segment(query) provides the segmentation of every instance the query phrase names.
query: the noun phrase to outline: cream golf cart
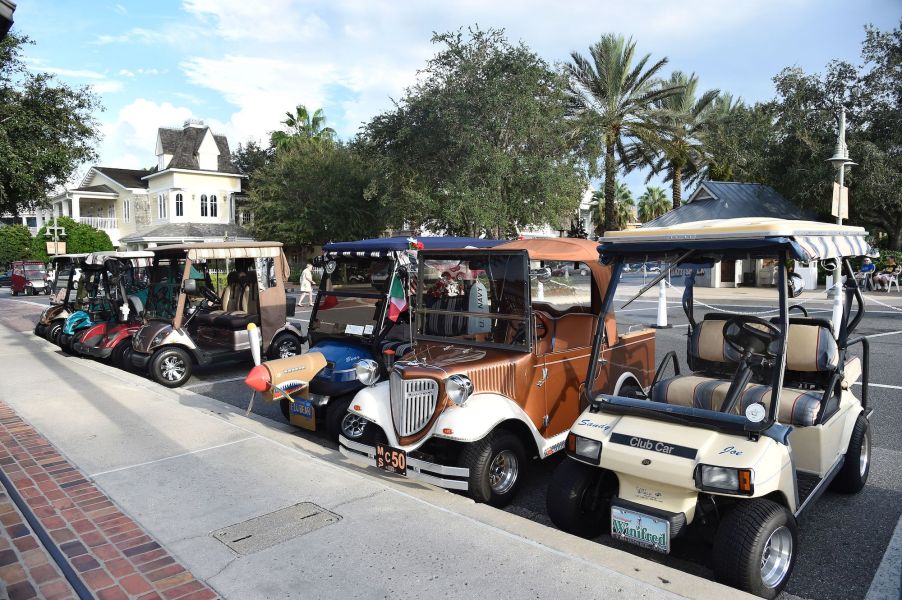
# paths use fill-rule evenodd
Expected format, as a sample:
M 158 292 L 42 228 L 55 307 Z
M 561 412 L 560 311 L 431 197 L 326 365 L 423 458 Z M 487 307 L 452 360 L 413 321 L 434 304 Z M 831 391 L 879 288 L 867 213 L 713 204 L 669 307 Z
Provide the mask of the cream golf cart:
M 858 287 L 845 288 L 846 309 L 840 323 L 807 316 L 806 307 L 792 304 L 790 261 L 822 260 L 853 281 L 849 258 L 869 253 L 863 228 L 776 219 L 726 219 L 610 233 L 600 240 L 599 253 L 619 273 L 626 262 L 660 260 L 670 264 L 633 299 L 673 271 L 687 274 L 682 304 L 690 325 L 685 355 L 690 373 L 681 372 L 674 351 L 664 356 L 649 388 L 622 395 L 591 394 L 587 410 L 576 420 L 567 441 L 568 458 L 557 467 L 548 489 L 547 508 L 553 522 L 566 531 L 591 538 L 607 530 L 616 538 L 667 554 L 687 527 L 709 527 L 713 535 L 712 566 L 717 580 L 770 599 L 780 593 L 791 575 L 798 549 L 797 519 L 828 488 L 845 494 L 861 491 L 869 474 L 871 436 L 868 418 L 868 339 L 851 337 L 865 310 Z M 767 258 L 776 259 L 776 308 L 766 318 L 749 314 L 709 313 L 700 318 L 694 313 L 693 280 L 700 269 L 709 268 L 713 261 Z M 605 313 L 614 309 L 615 285 L 609 287 L 604 303 Z M 592 355 L 597 356 L 605 331 L 597 330 Z M 587 380 L 592 381 L 599 362 L 591 359 Z M 861 400 L 851 388 L 862 377 Z

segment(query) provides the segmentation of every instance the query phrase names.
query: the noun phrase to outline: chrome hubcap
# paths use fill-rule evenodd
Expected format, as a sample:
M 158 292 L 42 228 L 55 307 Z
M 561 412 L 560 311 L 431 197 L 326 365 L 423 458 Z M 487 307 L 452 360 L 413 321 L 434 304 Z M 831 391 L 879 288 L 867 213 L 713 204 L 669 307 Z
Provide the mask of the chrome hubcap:
M 343 418 L 341 424 L 341 430 L 343 435 L 348 439 L 354 440 L 359 439 L 363 435 L 367 422 L 364 418 L 356 414 L 348 412 Z
M 489 483 L 493 492 L 497 494 L 503 494 L 511 490 L 517 479 L 519 467 L 518 459 L 515 453 L 509 450 L 503 450 L 495 456 L 489 468 Z
M 186 370 L 184 362 L 179 356 L 168 356 L 161 361 L 161 373 L 164 378 L 169 381 L 176 381 L 180 379 L 184 376 Z
M 859 457 L 859 464 L 860 474 L 863 478 L 868 469 L 870 449 L 870 429 L 867 428 L 863 437 Z
M 793 549 L 792 536 L 790 530 L 785 526 L 780 526 L 770 536 L 765 544 L 761 559 L 761 576 L 763 584 L 767 587 L 774 588 L 785 578 L 789 570 Z
M 292 357 L 297 355 L 297 348 L 296 344 L 292 341 L 286 340 L 279 345 L 278 352 L 280 358 L 285 358 Z

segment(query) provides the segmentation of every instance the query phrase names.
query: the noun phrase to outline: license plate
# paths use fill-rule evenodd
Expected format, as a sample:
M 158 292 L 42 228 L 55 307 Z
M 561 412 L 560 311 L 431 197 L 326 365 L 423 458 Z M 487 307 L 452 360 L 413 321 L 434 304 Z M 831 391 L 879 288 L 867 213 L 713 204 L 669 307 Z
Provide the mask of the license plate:
M 310 401 L 300 398 L 289 402 L 289 422 L 294 425 L 313 431 L 316 429 L 315 413 L 315 409 Z
M 382 444 L 377 443 L 376 448 L 376 466 L 389 472 L 406 476 L 407 466 L 406 451 Z
M 670 549 L 670 525 L 668 521 L 637 512 L 632 511 L 616 506 L 611 507 L 611 529 L 612 537 L 663 553 L 668 554 Z

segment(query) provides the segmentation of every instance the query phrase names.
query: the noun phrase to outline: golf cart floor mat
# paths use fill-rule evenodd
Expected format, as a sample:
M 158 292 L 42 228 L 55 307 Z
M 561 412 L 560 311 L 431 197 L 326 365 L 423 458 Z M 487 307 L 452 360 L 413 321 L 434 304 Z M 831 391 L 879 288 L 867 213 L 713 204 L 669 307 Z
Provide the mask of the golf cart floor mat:
M 819 483 L 820 483 L 821 479 L 818 475 L 799 471 L 797 474 L 797 479 L 799 499 L 799 505 L 801 506 Z

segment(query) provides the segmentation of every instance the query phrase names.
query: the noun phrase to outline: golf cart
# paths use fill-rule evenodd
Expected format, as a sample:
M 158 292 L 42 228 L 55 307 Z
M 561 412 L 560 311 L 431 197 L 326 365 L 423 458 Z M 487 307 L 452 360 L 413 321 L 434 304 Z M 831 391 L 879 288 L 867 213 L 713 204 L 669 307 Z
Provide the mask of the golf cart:
M 278 400 L 283 414 L 292 424 L 312 431 L 325 424 L 327 434 L 336 439 L 352 398 L 365 385 L 358 380 L 355 365 L 362 360 L 374 361 L 380 376 L 385 378 L 393 361 L 404 355 L 411 347 L 410 317 L 406 308 L 409 292 L 415 279 L 417 252 L 421 249 L 479 248 L 495 246 L 500 241 L 472 238 L 446 237 L 388 238 L 332 243 L 323 246 L 323 255 L 313 261 L 324 270 L 308 330 L 311 345 L 308 353 L 319 353 L 323 357 L 320 368 L 315 368 L 316 361 L 305 371 L 306 397 L 293 394 L 292 389 L 298 381 L 296 366 L 301 357 L 279 363 L 286 370 L 278 372 L 272 362 L 256 367 L 246 380 L 269 401 Z M 365 423 L 352 419 L 352 431 Z
M 305 338 L 299 329 L 287 322 L 288 311 L 284 284 L 288 275 L 288 266 L 280 242 L 217 242 L 156 247 L 143 326 L 133 337 L 132 365 L 166 387 L 180 387 L 190 378 L 194 365 L 208 365 L 237 360 L 246 360 L 252 357 L 247 327 L 253 322 L 261 329 L 262 349 L 270 359 L 293 356 L 299 353 Z
M 95 340 L 118 322 L 133 321 L 141 311 L 146 297 L 146 283 L 143 279 L 143 274 L 153 256 L 152 252 L 138 251 L 134 252 L 98 252 L 87 255 L 81 265 L 82 276 L 79 281 L 72 313 L 66 318 L 58 338 L 58 345 L 69 353 L 77 355 L 86 352 L 87 348 L 80 343 L 83 335 L 88 334 Z M 121 361 L 121 356 L 117 356 L 117 360 Z
M 78 335 L 74 337 L 71 345 L 74 353 L 103 360 L 108 359 L 117 368 L 130 368 L 131 336 L 141 327 L 144 307 L 147 301 L 148 293 L 149 269 L 154 254 L 149 251 L 133 251 L 131 252 L 109 252 L 102 255 L 103 265 L 102 273 L 104 289 L 112 310 L 102 313 Z
M 51 305 L 43 311 L 35 327 L 35 334 L 55 343 L 58 343 L 58 337 L 66 320 L 73 311 L 74 292 L 77 288 L 81 272 L 81 265 L 88 254 L 65 254 L 53 257 L 55 277 L 51 287 L 54 291 L 50 301 Z
M 11 291 L 13 296 L 17 296 L 21 293 L 27 295 L 36 295 L 42 293 L 49 295 L 50 289 L 46 268 L 44 263 L 40 261 L 21 260 L 12 262 Z
M 612 271 L 598 262 L 595 242 L 577 239 L 559 238 L 512 241 L 491 249 L 421 252 L 418 258 L 418 281 L 414 320 L 414 348 L 393 366 L 386 381 L 374 361 L 357 362 L 357 376 L 366 386 L 352 400 L 348 418 L 365 424 L 357 437 L 346 434 L 352 428 L 343 426 L 339 450 L 352 461 L 446 488 L 464 491 L 477 501 L 502 506 L 512 501 L 530 457 L 546 458 L 563 449 L 568 430 L 585 405 L 581 395 L 595 325 Z M 618 336 L 615 319 L 610 313 L 600 328 L 607 333 L 602 368 L 596 371 L 596 386 L 609 391 L 640 390 L 649 384 L 655 332 L 647 329 Z M 553 272 L 568 264 L 569 277 L 552 277 Z M 450 273 L 464 273 L 462 280 Z
M 791 262 L 824 261 L 854 282 L 849 259 L 870 252 L 863 228 L 776 219 L 726 219 L 609 233 L 599 241 L 601 258 L 618 273 L 625 262 L 658 259 L 670 265 L 632 297 L 654 288 L 667 273 L 679 269 L 687 273 L 682 303 L 690 328 L 685 352 L 690 373 L 681 373 L 675 350 L 665 354 L 650 386 L 613 396 L 587 389 L 588 407 L 573 426 L 567 441 L 568 458 L 557 467 L 548 488 L 547 511 L 559 528 L 589 538 L 608 530 L 614 538 L 665 553 L 692 527 L 713 536 L 712 567 L 718 581 L 770 599 L 780 593 L 790 577 L 798 550 L 798 518 L 828 488 L 844 493 L 858 493 L 867 481 L 870 464 L 871 434 L 868 418 L 868 339 L 851 336 L 865 313 L 861 292 L 855 285 L 845 288 L 845 310 L 840 323 L 808 316 L 805 307 L 791 301 L 800 292 L 789 272 Z M 699 269 L 710 268 L 715 260 L 776 259 L 776 318 L 766 318 L 747 313 L 709 313 L 699 319 L 695 313 L 693 281 Z M 610 286 L 603 305 L 605 314 L 613 309 L 616 285 Z M 592 348 L 593 357 L 600 354 L 604 331 L 599 328 Z M 851 389 L 861 377 L 861 400 Z M 592 379 L 598 364 L 592 360 L 587 378 Z M 860 357 L 851 352 L 860 343 Z

